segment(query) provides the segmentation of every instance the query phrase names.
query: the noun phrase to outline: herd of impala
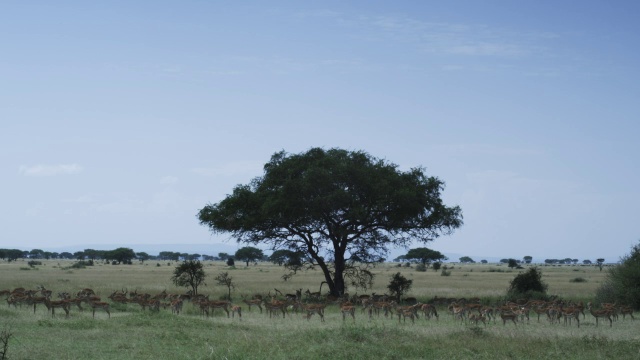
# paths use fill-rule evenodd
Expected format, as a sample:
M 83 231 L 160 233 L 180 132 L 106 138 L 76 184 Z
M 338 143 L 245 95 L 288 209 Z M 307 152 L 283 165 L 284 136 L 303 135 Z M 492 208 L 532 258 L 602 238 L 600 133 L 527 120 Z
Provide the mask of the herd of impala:
M 254 295 L 248 300 L 244 295 L 242 301 L 250 310 L 254 306 L 271 317 L 285 317 L 292 312 L 303 315 L 308 321 L 313 315 L 317 315 L 323 322 L 325 318 L 325 308 L 336 304 L 344 322 L 349 317 L 354 321 L 358 309 L 370 319 L 382 315 L 387 318 L 397 317 L 399 322 L 406 322 L 407 318 L 413 323 L 421 316 L 428 320 L 434 318 L 439 319 L 438 310 L 447 312 L 456 321 L 477 325 L 481 322 L 485 326 L 492 321 L 496 323 L 498 318 L 502 320 L 503 325 L 529 322 L 531 316 L 536 316 L 539 323 L 541 317 L 551 324 L 562 322 L 566 325 L 571 325 L 574 321 L 579 328 L 581 316 L 585 319 L 585 309 L 595 318 L 597 327 L 600 319 L 608 321 L 610 326 L 622 315 L 623 321 L 628 315 L 635 320 L 632 307 L 613 304 L 601 304 L 600 308 L 595 309 L 591 303 L 537 300 L 509 302 L 496 306 L 483 305 L 479 298 L 464 299 L 440 298 L 436 297 L 427 303 L 422 303 L 413 298 L 406 298 L 400 303 L 390 299 L 388 295 L 367 295 L 334 297 L 321 295 L 307 290 L 303 299 L 302 289 L 296 290 L 295 294 L 283 294 L 275 288 L 275 295 Z M 146 293 L 130 292 L 124 289 L 114 291 L 108 296 L 109 302 L 104 301 L 91 289 L 82 289 L 74 294 L 63 292 L 57 293 L 57 300 L 51 300 L 53 292 L 40 285 L 34 291 L 21 288 L 0 291 L 0 296 L 5 296 L 9 306 L 33 305 L 34 314 L 38 304 L 43 304 L 54 317 L 56 309 L 62 309 L 69 318 L 71 308 L 77 307 L 80 311 L 84 310 L 83 304 L 89 307 L 94 318 L 96 310 L 104 310 L 110 319 L 110 303 L 137 304 L 144 310 L 158 311 L 170 308 L 173 314 L 180 314 L 185 302 L 197 308 L 202 315 L 207 317 L 216 309 L 220 309 L 230 316 L 242 318 L 242 307 L 223 300 L 209 300 L 209 296 L 189 292 L 182 294 L 168 294 L 165 290 L 155 295 Z

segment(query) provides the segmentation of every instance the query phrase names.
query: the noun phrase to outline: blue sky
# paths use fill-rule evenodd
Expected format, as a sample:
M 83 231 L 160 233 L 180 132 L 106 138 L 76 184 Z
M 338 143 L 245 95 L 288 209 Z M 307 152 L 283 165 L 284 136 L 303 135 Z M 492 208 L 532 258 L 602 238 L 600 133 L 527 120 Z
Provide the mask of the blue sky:
M 614 261 L 640 239 L 639 91 L 640 3 L 636 1 L 350 1 L 108 1 L 3 1 L 0 5 L 0 154 L 2 191 L 0 248 L 44 249 L 85 246 L 107 249 L 123 243 L 141 252 L 147 244 L 202 244 L 204 253 L 216 254 L 216 243 L 236 244 L 226 236 L 213 236 L 197 222 L 196 212 L 208 203 L 218 202 L 236 186 L 259 176 L 272 153 L 283 150 L 294 154 L 315 147 L 362 150 L 407 169 L 418 166 L 446 182 L 445 203 L 462 207 L 466 224 L 453 234 L 426 245 L 442 252 L 475 256 L 594 259 L 601 256 Z

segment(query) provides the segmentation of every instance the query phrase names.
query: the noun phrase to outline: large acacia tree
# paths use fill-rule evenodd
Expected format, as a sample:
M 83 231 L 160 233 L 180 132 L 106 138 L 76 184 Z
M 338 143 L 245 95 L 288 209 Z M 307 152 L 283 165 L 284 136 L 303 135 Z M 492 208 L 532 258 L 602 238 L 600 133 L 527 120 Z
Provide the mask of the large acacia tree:
M 341 295 L 345 288 L 345 277 L 359 274 L 363 266 L 384 260 L 390 246 L 408 247 L 413 241 L 428 242 L 443 234 L 449 234 L 462 224 L 462 214 L 459 206 L 445 207 L 440 196 L 445 184 L 436 177 L 427 177 L 422 167 L 400 172 L 397 165 L 373 157 L 365 152 L 334 149 L 313 148 L 303 153 L 291 155 L 283 151 L 275 153 L 264 167 L 264 175 L 252 180 L 249 184 L 236 186 L 232 194 L 215 204 L 209 204 L 200 210 L 198 216 L 201 224 L 207 226 L 215 233 L 229 233 L 240 242 L 248 244 L 268 244 L 274 250 L 285 249 L 306 254 L 305 261 L 321 268 L 332 295 Z M 351 280 L 355 285 L 363 283 Z

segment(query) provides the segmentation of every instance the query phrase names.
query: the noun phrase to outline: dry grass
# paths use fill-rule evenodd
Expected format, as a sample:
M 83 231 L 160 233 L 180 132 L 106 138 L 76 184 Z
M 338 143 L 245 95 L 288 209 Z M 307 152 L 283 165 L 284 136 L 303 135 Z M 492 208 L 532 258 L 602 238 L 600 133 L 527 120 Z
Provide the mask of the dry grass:
M 439 321 L 420 318 L 414 323 L 399 323 L 397 318 L 376 317 L 370 321 L 357 310 L 356 321 L 343 321 L 336 306 L 328 307 L 325 323 L 315 316 L 308 320 L 299 315 L 271 319 L 254 308 L 250 313 L 245 306 L 242 320 L 227 318 L 219 309 L 212 318 L 204 318 L 192 305 L 186 305 L 184 313 L 177 316 L 165 309 L 158 313 L 144 312 L 136 304 L 114 306 L 111 319 L 98 311 L 95 321 L 87 311 L 83 313 L 73 309 L 70 319 L 59 316 L 52 319 L 43 307 L 37 309 L 0 307 L 0 329 L 9 328 L 14 335 L 7 356 L 12 359 L 79 358 L 112 359 L 155 359 L 159 358 L 192 359 L 248 359 L 345 358 L 365 359 L 450 358 L 467 359 L 544 358 L 555 357 L 582 359 L 638 357 L 640 347 L 639 322 L 618 320 L 613 327 L 597 326 L 591 316 L 581 320 L 581 326 L 553 325 L 533 318 L 529 324 L 493 324 L 477 327 L 455 321 L 441 308 Z M 67 269 L 73 262 L 44 261 L 37 269 L 25 270 L 26 263 L 0 263 L 0 290 L 18 287 L 33 288 L 41 284 L 53 291 L 74 291 L 90 286 L 104 297 L 121 288 L 154 294 L 166 289 L 168 293 L 185 291 L 172 285 L 170 278 L 177 263 L 152 262 L 142 265 L 98 265 L 81 269 Z M 390 276 L 399 271 L 414 281 L 410 295 L 425 301 L 434 297 L 478 297 L 496 299 L 502 297 L 510 281 L 519 271 L 496 265 L 455 265 L 449 277 L 433 271 L 417 272 L 412 268 L 398 268 L 391 264 L 378 266 L 375 287 L 368 292 L 384 293 Z M 226 294 L 226 288 L 213 284 L 213 277 L 222 272 L 229 272 L 238 288 L 231 294 L 237 303 L 242 295 L 273 292 L 273 288 L 292 293 L 297 289 L 317 291 L 323 278 L 319 271 L 304 272 L 286 282 L 280 278 L 286 272 L 280 267 L 268 264 L 232 269 L 221 262 L 204 262 L 208 284 L 199 290 L 215 299 Z M 543 267 L 543 280 L 549 283 L 549 293 L 576 300 L 590 300 L 606 274 L 595 267 Z M 586 282 L 570 282 L 577 277 L 585 278 Z

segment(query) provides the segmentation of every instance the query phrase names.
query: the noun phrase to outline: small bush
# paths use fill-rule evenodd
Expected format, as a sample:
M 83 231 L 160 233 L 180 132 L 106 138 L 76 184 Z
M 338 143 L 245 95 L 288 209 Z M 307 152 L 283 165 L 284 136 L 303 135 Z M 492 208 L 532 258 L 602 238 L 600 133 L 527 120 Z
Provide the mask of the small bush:
M 581 277 L 578 277 L 568 280 L 573 283 L 580 283 L 587 282 L 587 280 Z
M 398 302 L 400 302 L 401 297 L 405 294 L 411 289 L 413 281 L 404 277 L 400 272 L 398 272 L 392 276 L 389 283 L 387 287 L 392 297 L 395 297 Z
M 596 292 L 596 303 L 609 302 L 614 302 L 631 306 L 636 310 L 640 309 L 640 287 L 637 286 L 640 282 L 640 243 L 632 247 L 631 253 L 622 257 L 620 265 L 608 268 L 608 272 L 606 280 Z
M 537 267 L 530 267 L 528 270 L 517 275 L 511 282 L 507 292 L 507 298 L 511 300 L 519 298 L 531 299 L 532 297 L 545 299 L 546 295 L 546 291 L 549 286 L 541 280 L 542 274 Z
M 441 272 L 441 276 L 449 276 L 451 275 L 451 271 L 449 270 L 448 272 L 444 267 Z
M 0 334 L 0 359 L 4 360 L 5 359 L 7 358 L 7 354 L 9 346 L 9 342 L 10 338 L 14 335 L 11 332 L 7 330 L 3 330 Z
M 421 264 L 416 265 L 415 270 L 419 272 L 426 272 L 427 270 L 427 266 L 425 264 L 419 263 Z

